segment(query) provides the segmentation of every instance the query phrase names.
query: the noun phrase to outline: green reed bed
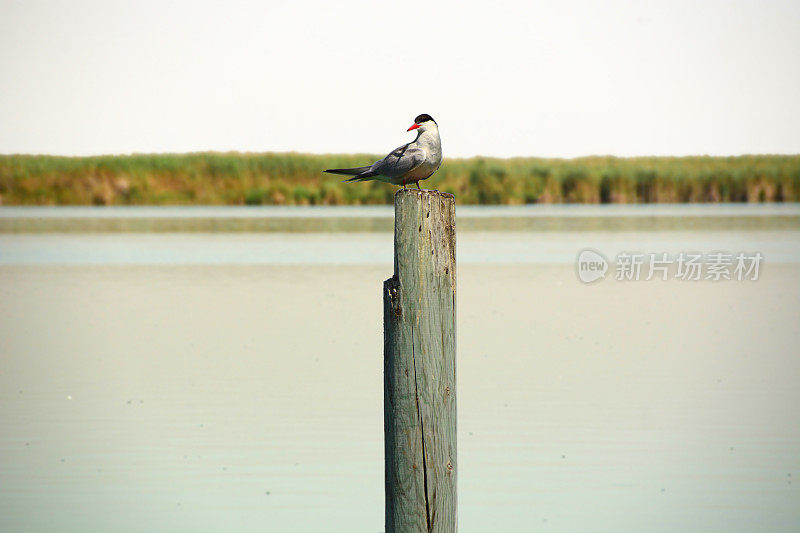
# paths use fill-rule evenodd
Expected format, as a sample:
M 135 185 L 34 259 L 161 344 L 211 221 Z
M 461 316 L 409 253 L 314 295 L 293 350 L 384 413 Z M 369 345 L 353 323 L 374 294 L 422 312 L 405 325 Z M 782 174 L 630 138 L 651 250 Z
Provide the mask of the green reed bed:
M 373 155 L 313 155 L 290 153 L 194 153 L 84 157 L 0 155 L 0 203 L 7 205 L 128 205 L 190 204 L 217 205 L 349 205 L 391 203 L 396 187 L 376 182 L 347 184 L 340 177 L 321 173 L 326 168 L 364 165 L 378 158 Z M 446 159 L 438 173 L 422 185 L 456 194 L 460 204 L 757 202 L 800 201 L 800 155 L 756 155 L 731 157 L 649 157 L 621 158 L 596 156 L 572 159 L 521 158 L 501 159 L 492 158 Z

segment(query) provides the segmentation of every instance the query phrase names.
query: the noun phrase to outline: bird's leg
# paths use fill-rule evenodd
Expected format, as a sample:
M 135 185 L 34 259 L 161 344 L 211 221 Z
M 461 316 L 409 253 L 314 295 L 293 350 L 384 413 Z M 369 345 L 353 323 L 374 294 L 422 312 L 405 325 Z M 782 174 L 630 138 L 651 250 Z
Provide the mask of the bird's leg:
M 415 182 L 419 190 L 421 190 L 421 188 L 419 184 L 419 181 L 417 181 Z

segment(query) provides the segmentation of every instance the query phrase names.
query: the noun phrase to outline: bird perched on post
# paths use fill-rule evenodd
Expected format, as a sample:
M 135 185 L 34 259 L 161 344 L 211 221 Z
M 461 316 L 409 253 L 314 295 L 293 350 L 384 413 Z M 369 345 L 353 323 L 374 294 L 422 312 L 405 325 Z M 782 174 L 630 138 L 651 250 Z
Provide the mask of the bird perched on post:
M 414 123 L 407 131 L 417 130 L 417 136 L 414 141 L 399 147 L 380 160 L 368 166 L 342 169 L 328 169 L 323 172 L 355 176 L 345 181 L 351 182 L 375 180 L 402 186 L 406 188 L 406 184 L 415 183 L 419 189 L 419 181 L 427 179 L 440 167 L 442 160 L 441 143 L 437 124 L 429 114 L 421 114 L 415 118 Z

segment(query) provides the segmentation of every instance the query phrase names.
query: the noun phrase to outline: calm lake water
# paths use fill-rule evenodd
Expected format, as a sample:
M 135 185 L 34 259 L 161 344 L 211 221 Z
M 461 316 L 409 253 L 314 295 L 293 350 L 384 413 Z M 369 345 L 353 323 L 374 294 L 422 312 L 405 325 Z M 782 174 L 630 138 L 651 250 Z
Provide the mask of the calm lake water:
M 0 208 L 0 532 L 211 532 L 220 531 L 375 532 L 383 530 L 382 321 L 381 284 L 392 271 L 392 208 Z M 546 206 L 511 208 L 458 208 L 459 531 L 799 531 L 800 511 L 800 205 L 715 205 L 711 206 Z M 764 258 L 758 281 L 617 281 L 612 277 L 588 286 L 578 280 L 574 263 L 579 250 L 589 247 L 612 259 L 621 252 L 761 252 Z

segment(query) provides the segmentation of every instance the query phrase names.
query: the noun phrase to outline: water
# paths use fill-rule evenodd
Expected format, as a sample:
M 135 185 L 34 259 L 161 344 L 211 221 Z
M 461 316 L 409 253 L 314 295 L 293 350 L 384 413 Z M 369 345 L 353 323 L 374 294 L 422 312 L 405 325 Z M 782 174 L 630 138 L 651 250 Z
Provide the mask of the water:
M 391 232 L 393 225 L 393 208 L 389 206 L 347 207 L 190 207 L 5 207 L 0 210 L 0 232 L 57 232 L 232 232 Z M 462 206 L 458 208 L 458 230 L 475 231 L 615 231 L 714 230 L 743 230 L 798 229 L 800 225 L 800 207 L 796 204 L 651 204 L 647 205 L 548 205 L 508 207 Z
M 372 220 L 391 223 L 391 209 L 298 210 L 174 209 L 4 209 L 0 209 L 0 514 L 1 531 L 381 531 L 383 524 L 381 281 L 391 274 L 391 234 Z M 458 210 L 459 527 L 461 531 L 787 531 L 800 529 L 800 392 L 797 387 L 800 310 L 800 209 L 790 206 L 641 207 Z M 622 251 L 761 251 L 766 259 L 757 282 L 604 281 L 587 287 L 577 280 L 573 263 L 578 250 L 589 245 L 611 257 Z M 190 225 L 137 233 L 116 223 L 172 224 L 181 219 L 211 221 L 224 232 Z M 248 229 L 231 220 L 259 220 L 261 216 L 300 222 L 274 231 Z M 69 225 L 71 220 L 91 221 L 91 231 Z

